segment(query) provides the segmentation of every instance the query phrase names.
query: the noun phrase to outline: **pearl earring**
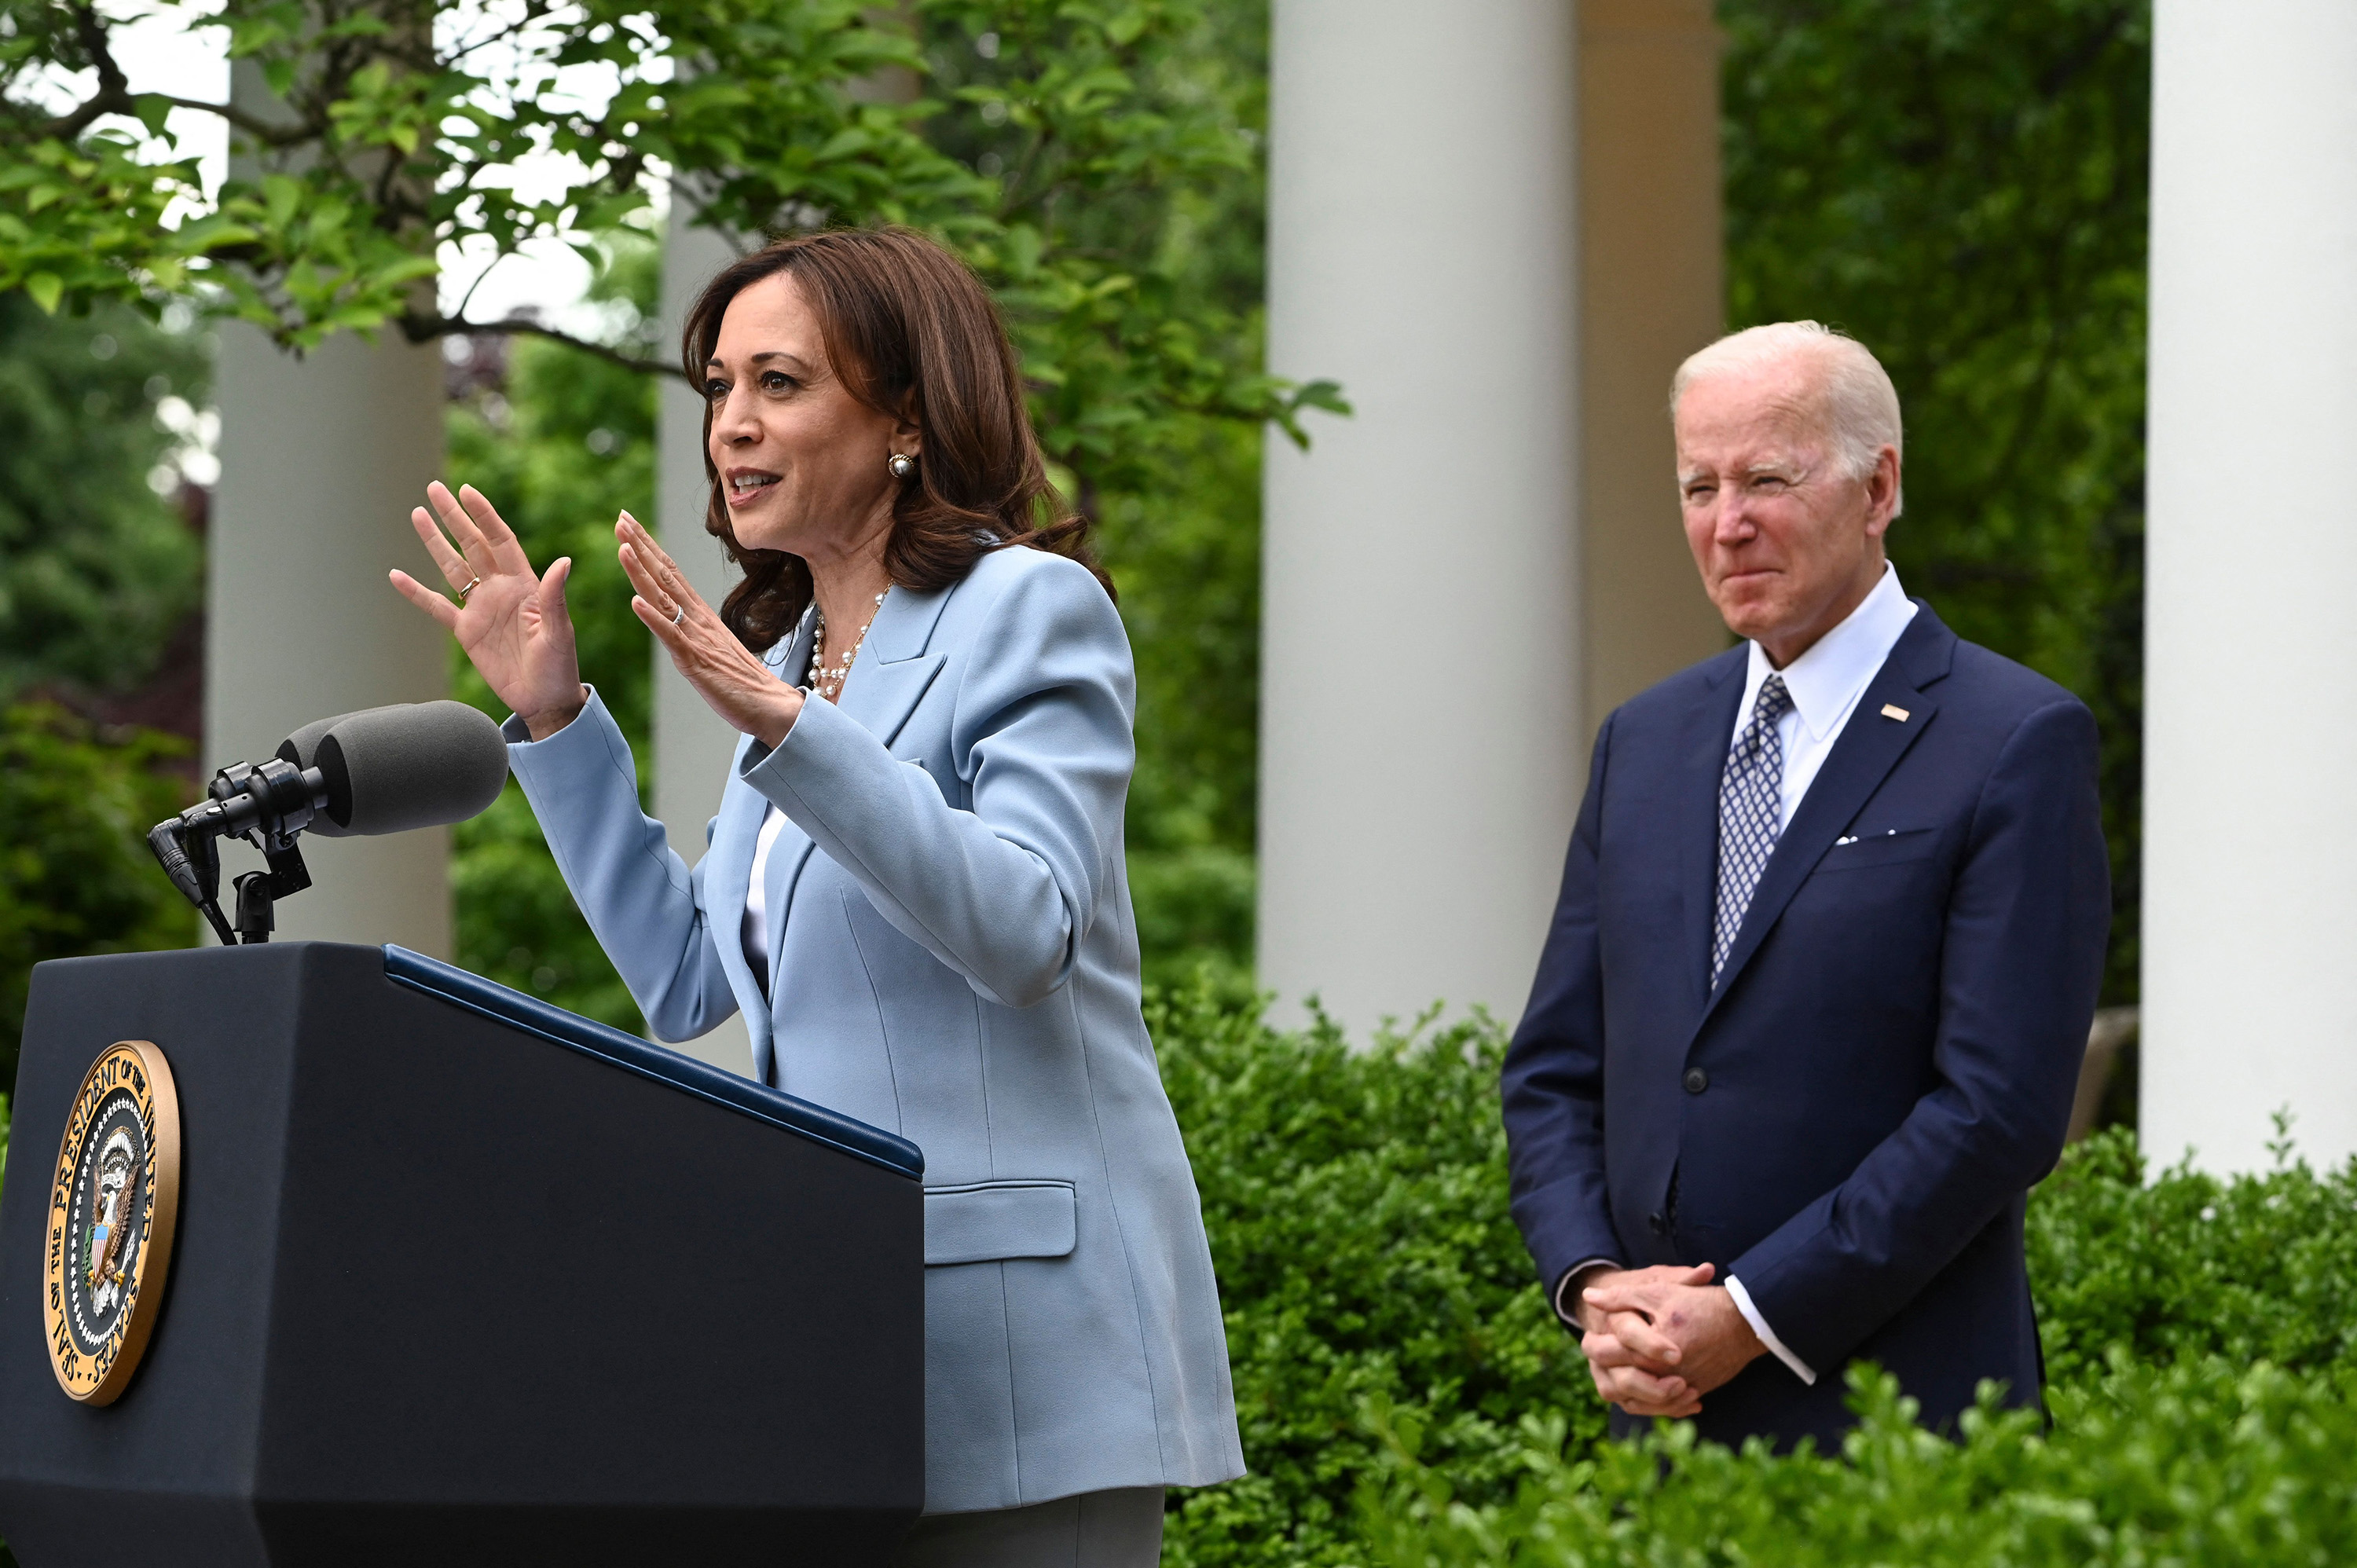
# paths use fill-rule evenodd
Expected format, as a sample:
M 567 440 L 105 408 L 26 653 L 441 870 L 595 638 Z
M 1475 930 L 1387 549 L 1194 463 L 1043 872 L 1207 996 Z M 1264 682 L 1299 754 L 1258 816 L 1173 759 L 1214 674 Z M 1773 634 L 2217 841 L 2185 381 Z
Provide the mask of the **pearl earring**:
M 906 480 L 915 472 L 915 459 L 909 455 L 895 453 L 888 460 L 888 468 L 895 479 Z

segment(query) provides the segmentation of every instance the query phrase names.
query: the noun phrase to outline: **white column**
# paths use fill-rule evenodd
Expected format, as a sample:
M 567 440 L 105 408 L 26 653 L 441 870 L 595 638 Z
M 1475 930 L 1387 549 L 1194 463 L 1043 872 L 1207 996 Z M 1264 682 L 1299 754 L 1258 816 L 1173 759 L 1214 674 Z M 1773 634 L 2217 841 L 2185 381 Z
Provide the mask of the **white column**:
M 1675 365 L 1721 329 L 1717 33 L 1707 0 L 1594 0 L 1568 3 L 1489 0 L 1473 8 L 1277 0 L 1271 151 L 1270 354 L 1280 374 L 1340 378 L 1357 416 L 1316 422 L 1318 446 L 1306 457 L 1273 440 L 1266 472 L 1259 978 L 1281 994 L 1280 1018 L 1313 991 L 1355 1032 L 1442 999 L 1513 1018 L 1523 1004 L 1553 902 L 1594 727 L 1612 706 L 1727 641 L 1696 579 L 1679 526 L 1665 399 Z
M 221 414 L 221 468 L 209 530 L 204 769 L 267 757 L 289 732 L 314 719 L 375 705 L 447 696 L 449 638 L 390 588 L 385 573 L 396 564 L 416 575 L 429 565 L 406 519 L 443 467 L 445 398 L 439 348 L 407 344 L 390 328 L 373 344 L 342 333 L 299 360 L 277 349 L 254 328 L 230 323 L 220 329 L 214 389 Z M 447 828 L 375 838 L 305 838 L 302 850 L 315 885 L 275 907 L 277 937 L 401 945 L 447 960 L 454 954 Z M 279 112 L 252 61 L 231 67 L 231 98 L 251 113 Z M 234 916 L 231 877 L 261 863 L 252 850 L 232 844 L 223 849 L 223 910 Z M 255 171 L 241 157 L 233 171 L 251 178 Z
M 221 413 L 221 467 L 208 540 L 205 768 L 268 757 L 288 732 L 315 718 L 380 704 L 447 696 L 449 639 L 388 585 L 390 566 L 432 577 L 406 517 L 442 467 L 444 397 L 438 349 L 408 345 L 388 331 L 375 346 L 342 334 L 299 360 L 280 351 L 254 328 L 222 327 L 215 384 Z M 447 959 L 453 948 L 446 829 L 373 838 L 303 840 L 315 886 L 276 906 L 277 937 L 401 945 Z M 233 844 L 223 850 L 223 910 L 234 913 L 227 884 L 235 872 L 260 867 L 257 854 Z
M 2152 211 L 2140 1126 L 2148 1156 L 2172 1163 L 2190 1145 L 2212 1170 L 2264 1167 L 2270 1112 L 2288 1106 L 2301 1153 L 2322 1166 L 2357 1152 L 2357 1011 L 2349 980 L 2357 942 L 2357 626 L 2347 599 L 2357 556 L 2341 478 L 2357 427 L 2357 10 L 2342 0 L 2160 0 L 2156 15 Z
M 654 812 L 666 827 L 672 845 L 692 866 L 705 853 L 705 829 L 718 807 L 738 736 L 697 696 L 657 644 L 654 650 L 653 747 L 652 766 Z M 717 607 L 737 577 L 726 565 L 720 543 L 704 531 L 706 499 L 701 401 L 693 389 L 675 378 L 664 378 L 658 400 L 656 532 L 699 593 Z M 667 358 L 675 351 L 683 317 L 706 282 L 736 255 L 725 241 L 708 230 L 687 226 L 687 201 L 675 194 L 665 244 L 662 294 L 662 330 L 655 350 Z M 679 1047 L 707 1061 L 750 1075 L 750 1039 L 742 1016 L 733 1016 L 712 1032 Z
M 1574 14 L 1568 0 L 1278 0 L 1274 8 L 1269 253 L 1269 364 L 1283 376 L 1338 378 L 1358 412 L 1348 420 L 1312 416 L 1317 446 L 1306 456 L 1273 435 L 1265 465 L 1258 962 L 1285 1019 L 1312 992 L 1358 1036 L 1385 1015 L 1411 1015 L 1437 998 L 1515 1015 L 1526 995 L 1585 770 L 1577 544 Z

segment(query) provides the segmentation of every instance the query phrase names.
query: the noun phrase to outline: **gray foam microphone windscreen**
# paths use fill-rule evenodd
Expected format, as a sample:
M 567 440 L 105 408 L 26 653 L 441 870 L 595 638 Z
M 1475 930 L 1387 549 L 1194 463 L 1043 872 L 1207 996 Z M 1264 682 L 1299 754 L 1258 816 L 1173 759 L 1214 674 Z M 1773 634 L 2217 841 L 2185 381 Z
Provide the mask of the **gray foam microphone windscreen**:
M 508 773 L 508 749 L 497 723 L 465 703 L 447 700 L 365 710 L 339 717 L 314 741 L 314 763 L 321 769 L 328 788 L 328 819 L 346 835 L 377 835 L 461 822 L 480 813 L 497 799 Z M 288 740 L 300 752 L 301 731 Z
M 387 711 L 382 708 L 357 711 L 314 721 L 293 732 L 278 747 L 275 755 L 299 768 L 307 769 L 317 765 L 317 745 L 334 726 L 361 714 Z M 350 836 L 349 830 L 338 825 L 331 817 L 323 813 L 314 818 L 307 831 L 314 837 Z

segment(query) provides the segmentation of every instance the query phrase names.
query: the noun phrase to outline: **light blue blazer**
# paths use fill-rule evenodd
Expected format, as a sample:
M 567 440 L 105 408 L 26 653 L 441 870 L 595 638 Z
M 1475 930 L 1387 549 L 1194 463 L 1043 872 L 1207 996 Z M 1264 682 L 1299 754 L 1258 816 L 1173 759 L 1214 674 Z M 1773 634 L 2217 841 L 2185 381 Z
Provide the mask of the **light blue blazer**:
M 1123 811 L 1134 763 L 1132 656 L 1122 623 L 1101 585 L 1077 563 L 1027 547 L 985 554 L 963 581 L 938 594 L 889 593 L 835 705 L 811 700 L 777 749 L 744 741 L 701 862 L 691 872 L 640 809 L 631 752 L 598 700 L 549 740 L 533 744 L 511 719 L 511 761 L 575 897 L 660 1038 L 694 1038 L 741 1008 L 748 1020 L 756 1074 L 780 1090 L 901 1134 L 925 1152 L 927 1512 L 1006 1509 L 1106 1487 L 1212 1484 L 1243 1473 L 1219 1301 L 1192 1174 L 1140 1014 L 1139 948 L 1124 865 Z M 740 932 L 758 831 L 771 801 L 787 818 L 766 862 L 770 973 L 757 980 L 744 959 Z M 805 675 L 813 626 L 811 617 L 766 660 L 786 680 Z

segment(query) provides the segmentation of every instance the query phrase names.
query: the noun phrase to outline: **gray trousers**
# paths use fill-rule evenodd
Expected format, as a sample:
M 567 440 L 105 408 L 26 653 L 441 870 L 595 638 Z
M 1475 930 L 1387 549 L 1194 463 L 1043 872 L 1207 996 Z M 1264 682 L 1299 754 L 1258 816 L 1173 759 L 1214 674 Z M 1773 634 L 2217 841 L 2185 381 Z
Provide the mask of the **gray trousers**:
M 892 1560 L 892 1568 L 1155 1568 L 1159 1562 L 1164 1513 L 1164 1487 L 1152 1487 L 1101 1490 L 1021 1508 L 931 1516 L 919 1520 Z

